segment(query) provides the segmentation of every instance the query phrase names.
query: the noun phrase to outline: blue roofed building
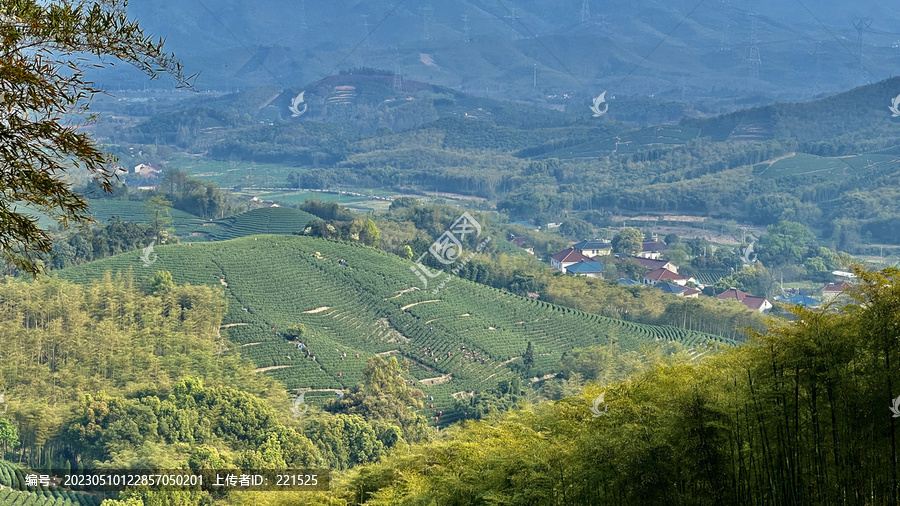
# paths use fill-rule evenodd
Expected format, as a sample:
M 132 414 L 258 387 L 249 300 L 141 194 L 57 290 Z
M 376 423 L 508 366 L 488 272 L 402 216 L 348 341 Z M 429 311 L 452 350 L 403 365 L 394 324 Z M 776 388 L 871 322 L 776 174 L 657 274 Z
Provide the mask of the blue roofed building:
M 777 302 L 809 308 L 816 308 L 822 305 L 822 301 L 811 297 L 799 294 L 788 297 L 775 298 Z
M 577 263 L 566 267 L 566 273 L 577 276 L 581 276 L 597 278 L 603 278 L 603 267 L 602 262 L 581 260 Z

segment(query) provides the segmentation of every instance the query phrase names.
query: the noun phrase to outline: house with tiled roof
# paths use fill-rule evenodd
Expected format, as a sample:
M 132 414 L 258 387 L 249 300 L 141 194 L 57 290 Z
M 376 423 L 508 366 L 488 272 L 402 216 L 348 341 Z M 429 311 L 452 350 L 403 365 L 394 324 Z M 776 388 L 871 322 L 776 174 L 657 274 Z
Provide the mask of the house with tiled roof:
M 652 286 L 667 294 L 675 295 L 679 295 L 686 289 L 682 286 L 666 282 L 659 282 Z
M 653 259 L 638 257 L 627 257 L 630 259 L 651 270 L 654 270 L 662 268 L 677 273 L 679 268 L 671 262 L 664 260 Z
M 534 255 L 534 249 L 529 244 L 527 238 L 523 237 L 518 237 L 511 234 L 511 238 L 508 240 L 516 246 L 524 250 L 530 254 Z
M 677 273 L 664 268 L 660 268 L 646 274 L 644 277 L 644 284 L 649 285 L 656 285 L 657 283 L 664 282 L 672 283 L 680 286 L 684 286 L 689 282 L 696 283 L 695 279 L 682 276 Z
M 698 298 L 701 291 L 696 289 L 671 283 L 667 282 L 660 282 L 653 285 L 653 286 L 665 293 L 683 297 L 694 298 Z
M 702 291 L 698 289 L 689 287 L 684 287 L 684 290 L 679 294 L 682 296 L 688 298 L 698 298 Z
M 649 259 L 659 259 L 662 254 L 666 252 L 669 248 L 666 243 L 659 241 L 644 241 L 642 247 L 642 251 L 636 256 Z
M 782 297 L 780 298 L 776 297 L 776 301 L 786 304 L 799 306 L 813 309 L 821 306 L 822 301 L 802 294 L 798 294 L 790 297 Z
M 612 254 L 612 244 L 608 242 L 593 240 L 583 240 L 573 245 L 572 248 L 586 256 L 593 258 L 599 256 L 606 256 Z
M 734 288 L 731 288 L 716 296 L 718 299 L 723 300 L 735 299 L 750 309 L 755 311 L 762 312 L 772 308 L 774 306 L 764 297 L 758 297 Z
M 589 277 L 599 278 L 603 278 L 603 266 L 601 262 L 595 261 L 585 261 L 584 260 L 569 266 L 566 269 L 566 274 Z
M 852 285 L 846 281 L 842 281 L 838 283 L 830 283 L 825 286 L 822 291 L 822 296 L 823 302 L 827 303 L 834 300 L 845 293 Z
M 565 273 L 567 267 L 582 261 L 592 262 L 593 259 L 584 255 L 570 247 L 552 256 L 550 260 L 551 268 L 554 268 L 561 272 Z

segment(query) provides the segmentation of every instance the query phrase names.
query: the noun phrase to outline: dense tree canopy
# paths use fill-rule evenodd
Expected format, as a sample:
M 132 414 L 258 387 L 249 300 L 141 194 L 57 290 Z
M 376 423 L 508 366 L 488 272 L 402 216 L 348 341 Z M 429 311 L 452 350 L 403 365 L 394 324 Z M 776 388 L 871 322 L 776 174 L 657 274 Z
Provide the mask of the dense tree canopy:
M 43 269 L 36 256 L 50 251 L 52 244 L 50 236 L 25 209 L 30 208 L 47 214 L 63 224 L 86 222 L 89 218 L 86 200 L 72 190 L 72 169 L 77 169 L 107 190 L 114 175 L 114 158 L 101 150 L 89 135 L 79 128 L 70 118 L 92 119 L 86 115 L 90 99 L 98 92 L 84 75 L 85 69 L 96 62 L 82 57 L 85 53 L 100 58 L 109 57 L 132 64 L 153 78 L 167 72 L 181 85 L 190 84 L 173 56 L 162 51 L 162 42 L 152 40 L 125 12 L 126 0 L 70 1 L 49 1 L 0 1 L 0 39 L 4 48 L 0 58 L 0 141 L 0 250 L 3 258 L 23 270 L 34 273 Z

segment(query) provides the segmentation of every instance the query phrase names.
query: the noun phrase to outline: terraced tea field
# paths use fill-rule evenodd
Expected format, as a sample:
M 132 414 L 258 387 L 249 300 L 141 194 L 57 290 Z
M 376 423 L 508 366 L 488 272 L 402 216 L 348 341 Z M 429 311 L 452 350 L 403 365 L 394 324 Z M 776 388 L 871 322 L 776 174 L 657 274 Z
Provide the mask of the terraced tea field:
M 698 137 L 700 132 L 697 128 L 672 125 L 650 127 L 626 133 L 621 136 L 591 141 L 568 148 L 564 148 L 544 154 L 540 158 L 556 158 L 560 159 L 583 158 L 606 156 L 612 152 L 620 154 L 627 154 L 636 153 L 654 146 L 675 146 L 683 144 Z
M 900 157 L 892 155 L 874 154 L 859 155 L 844 157 L 825 157 L 802 153 L 798 153 L 777 160 L 770 164 L 758 164 L 754 170 L 758 177 L 769 179 L 776 179 L 792 177 L 798 177 L 810 180 L 859 180 L 861 185 L 865 185 L 867 179 L 900 171 Z
M 12 463 L 0 460 L 0 506 L 98 506 L 103 501 L 100 497 L 92 495 L 57 489 L 26 492 L 25 481 L 26 471 Z
M 313 215 L 293 208 L 274 207 L 270 208 L 261 208 L 225 218 L 201 223 L 188 233 L 192 241 L 221 241 L 256 234 L 278 234 L 289 235 L 302 230 L 309 221 L 316 219 Z
M 231 241 L 157 246 L 158 261 L 150 268 L 144 268 L 136 251 L 59 272 L 61 277 L 80 282 L 98 278 L 106 271 L 132 271 L 137 284 L 145 284 L 157 269 L 171 271 L 176 282 L 218 286 L 223 289 L 230 306 L 222 330 L 240 353 L 254 361 L 260 374 L 268 374 L 284 382 L 291 389 L 345 389 L 360 381 L 366 359 L 376 354 L 396 355 L 412 362 L 411 375 L 447 414 L 454 393 L 486 389 L 518 373 L 515 367 L 528 342 L 533 342 L 535 358 L 533 376 L 557 373 L 560 354 L 574 348 L 617 342 L 623 350 L 636 350 L 640 345 L 668 339 L 696 348 L 731 342 L 719 337 L 668 327 L 643 325 L 615 320 L 525 298 L 454 277 L 437 293 L 420 286 L 422 282 L 410 271 L 411 263 L 382 251 L 358 245 L 307 237 L 273 235 L 245 237 Z M 306 326 L 303 351 L 287 339 L 286 330 L 299 322 Z

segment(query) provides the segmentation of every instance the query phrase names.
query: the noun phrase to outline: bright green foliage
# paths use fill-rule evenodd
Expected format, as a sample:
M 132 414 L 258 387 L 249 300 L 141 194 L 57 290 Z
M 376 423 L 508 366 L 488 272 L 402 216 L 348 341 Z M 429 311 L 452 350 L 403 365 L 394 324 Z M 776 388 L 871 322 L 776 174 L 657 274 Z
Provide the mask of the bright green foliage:
M 100 150 L 88 134 L 73 119 L 90 120 L 86 115 L 88 103 L 97 91 L 84 77 L 84 69 L 100 64 L 79 56 L 83 54 L 112 57 L 131 64 L 153 77 L 166 72 L 185 86 L 187 81 L 173 57 L 162 52 L 162 43 L 144 34 L 136 22 L 127 17 L 124 0 L 24 1 L 4 1 L 0 7 L 5 21 L 0 28 L 0 37 L 4 50 L 0 58 L 0 94 L 5 148 L 0 155 L 0 219 L 0 256 L 23 271 L 35 273 L 41 270 L 35 255 L 49 252 L 52 244 L 47 231 L 37 226 L 36 220 L 19 209 L 23 203 L 65 224 L 86 222 L 89 218 L 86 200 L 72 191 L 72 179 L 62 176 L 72 168 L 83 170 L 103 188 L 109 189 L 114 158 Z
M 731 349 L 698 364 L 685 361 L 660 362 L 627 381 L 601 387 L 590 384 L 578 395 L 556 402 L 529 406 L 491 419 L 452 428 L 434 440 L 391 455 L 379 463 L 353 470 L 344 492 L 370 504 L 472 503 L 525 504 L 834 504 L 844 503 L 896 504 L 900 498 L 894 413 L 897 384 L 896 365 L 900 352 L 896 329 L 900 320 L 900 271 L 892 269 L 877 273 L 857 272 L 862 282 L 852 292 L 859 304 L 822 312 L 793 308 L 797 320 L 775 324 L 752 345 Z
M 3 416 L 18 432 L 19 443 L 7 445 L 8 451 L 24 451 L 24 461 L 30 465 L 49 465 L 58 463 L 32 460 L 57 454 L 62 441 L 54 438 L 86 394 L 92 395 L 95 404 L 102 389 L 111 398 L 95 416 L 108 411 L 128 415 L 111 428 L 124 441 L 141 441 L 147 434 L 137 425 L 153 406 L 124 402 L 120 395 L 164 395 L 187 373 L 216 383 L 226 381 L 260 394 L 279 396 L 265 378 L 254 374 L 235 351 L 226 351 L 218 331 L 225 308 L 220 289 L 201 286 L 176 286 L 164 296 L 147 296 L 134 287 L 133 277 L 102 277 L 92 284 L 81 286 L 57 280 L 29 283 L 8 279 L 0 283 L 0 299 L 4 302 L 0 315 L 0 384 L 4 385 L 8 412 Z M 164 419 L 166 425 L 148 425 L 147 431 L 159 430 L 177 440 L 189 440 L 190 419 Z M 108 441 L 112 434 L 95 433 L 87 425 L 82 436 L 86 442 Z
M 315 418 L 307 422 L 304 426 L 304 434 L 320 448 L 329 466 L 338 469 L 346 469 L 353 466 L 378 460 L 383 454 L 385 450 L 384 444 L 379 440 L 375 431 L 361 416 L 339 414 L 334 416 Z
M 638 253 L 642 250 L 643 242 L 643 234 L 637 229 L 630 227 L 625 227 L 616 234 L 612 240 L 613 252 L 631 255 Z
M 0 455 L 4 454 L 12 447 L 16 447 L 19 443 L 18 430 L 16 425 L 12 424 L 8 418 L 0 418 Z
M 175 286 L 171 273 L 168 271 L 157 271 L 150 280 L 150 292 L 155 295 L 162 295 L 171 292 Z
M 801 264 L 807 251 L 811 246 L 815 246 L 815 236 L 810 229 L 799 223 L 783 221 L 776 225 L 770 225 L 761 239 L 758 252 L 758 259 L 766 265 L 778 266 L 788 264 Z
M 370 421 L 379 420 L 395 424 L 403 431 L 403 437 L 410 442 L 422 440 L 427 436 L 426 420 L 414 411 L 423 407 L 423 394 L 421 390 L 409 386 L 406 380 L 409 376 L 409 361 L 400 362 L 394 357 L 385 360 L 378 355 L 367 360 L 367 365 L 362 375 L 362 383 L 354 387 L 340 399 L 332 399 L 323 406 L 325 410 L 334 413 L 357 414 Z

